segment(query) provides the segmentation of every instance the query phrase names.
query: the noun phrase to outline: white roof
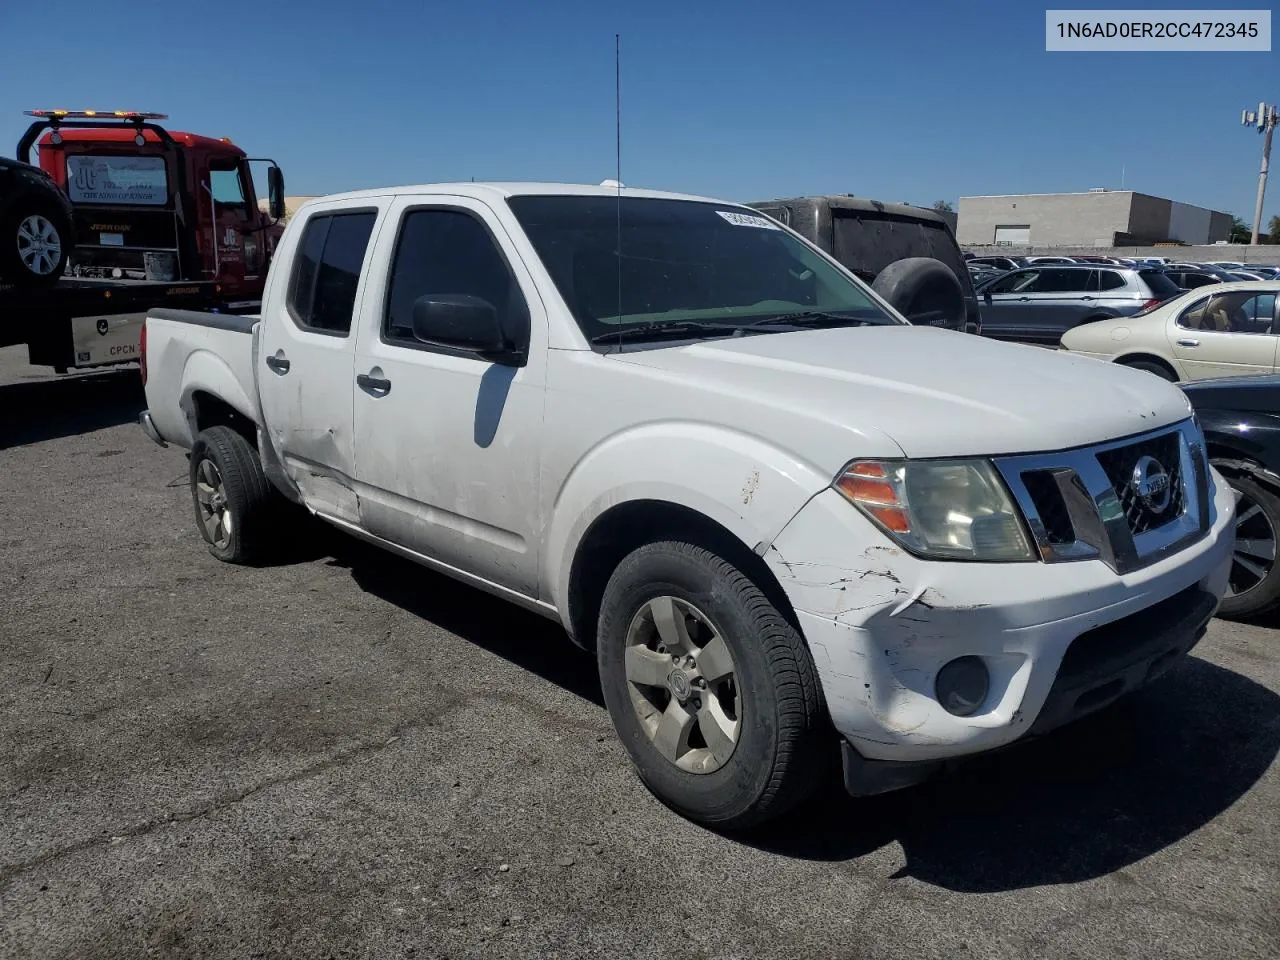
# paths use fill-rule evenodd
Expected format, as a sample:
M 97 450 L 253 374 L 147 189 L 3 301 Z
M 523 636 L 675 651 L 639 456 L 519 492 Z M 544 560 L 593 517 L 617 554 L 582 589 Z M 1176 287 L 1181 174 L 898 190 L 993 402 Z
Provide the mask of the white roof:
M 504 200 L 510 197 L 524 195 L 557 195 L 615 197 L 643 198 L 674 199 L 727 204 L 731 202 L 698 196 L 626 187 L 619 190 L 616 186 L 539 182 L 474 182 L 466 181 L 384 187 L 316 197 L 316 201 L 329 201 L 411 195 L 447 195 L 483 200 Z

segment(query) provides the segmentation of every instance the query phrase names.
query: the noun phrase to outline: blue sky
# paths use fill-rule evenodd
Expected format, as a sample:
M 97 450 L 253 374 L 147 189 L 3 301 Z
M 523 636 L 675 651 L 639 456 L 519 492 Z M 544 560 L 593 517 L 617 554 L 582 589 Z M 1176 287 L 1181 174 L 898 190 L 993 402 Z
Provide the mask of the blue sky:
M 25 124 L 21 110 L 39 107 L 155 110 L 169 114 L 171 127 L 233 139 L 252 155 L 271 155 L 284 166 L 289 194 L 302 195 L 397 183 L 458 179 L 538 179 L 597 182 L 614 172 L 613 34 L 622 33 L 623 180 L 630 185 L 703 193 L 735 200 L 830 192 L 922 203 L 964 195 L 1082 190 L 1125 187 L 1252 217 L 1262 137 L 1238 125 L 1241 108 L 1280 99 L 1280 53 L 1046 53 L 1043 6 L 1024 2 L 753 2 L 520 2 L 412 3 L 383 0 L 226 0 L 215 5 L 61 0 L 55 5 L 0 3 L 0 150 L 10 154 Z M 1280 211 L 1280 171 L 1271 180 L 1264 220 Z

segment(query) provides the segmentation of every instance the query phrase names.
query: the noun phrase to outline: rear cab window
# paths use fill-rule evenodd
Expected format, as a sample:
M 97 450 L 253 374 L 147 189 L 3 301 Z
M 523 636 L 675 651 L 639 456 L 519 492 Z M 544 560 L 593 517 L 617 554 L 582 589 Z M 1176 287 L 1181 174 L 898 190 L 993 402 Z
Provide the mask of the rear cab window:
M 309 219 L 298 247 L 287 297 L 288 310 L 296 325 L 307 331 L 343 337 L 349 334 L 361 270 L 377 214 L 374 210 L 344 211 L 330 213 L 318 213 Z
M 1156 269 L 1145 269 L 1139 271 L 1139 275 L 1156 298 L 1167 299 L 1178 295 L 1180 291 L 1179 286 L 1166 275 L 1164 271 Z
M 92 205 L 131 206 L 166 206 L 169 197 L 166 158 L 157 156 L 73 154 L 66 157 L 67 193 L 72 203 Z

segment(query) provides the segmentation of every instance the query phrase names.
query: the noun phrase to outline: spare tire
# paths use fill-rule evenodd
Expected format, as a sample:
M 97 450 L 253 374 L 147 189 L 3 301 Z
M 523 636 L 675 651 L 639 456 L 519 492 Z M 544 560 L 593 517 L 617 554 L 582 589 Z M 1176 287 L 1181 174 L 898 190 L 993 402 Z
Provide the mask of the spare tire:
M 896 261 L 880 272 L 871 288 L 914 324 L 940 326 L 960 330 L 965 329 L 967 311 L 962 287 L 954 272 L 943 262 L 934 258 L 914 257 Z

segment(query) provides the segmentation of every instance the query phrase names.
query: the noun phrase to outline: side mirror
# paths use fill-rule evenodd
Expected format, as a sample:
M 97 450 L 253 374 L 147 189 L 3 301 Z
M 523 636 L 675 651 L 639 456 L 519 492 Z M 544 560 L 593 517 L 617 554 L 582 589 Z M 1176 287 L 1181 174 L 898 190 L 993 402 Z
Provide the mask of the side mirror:
M 512 345 L 503 330 L 494 305 L 479 297 L 463 294 L 434 294 L 421 297 L 414 302 L 412 314 L 413 334 L 421 342 L 484 354 L 500 354 L 512 352 Z
M 268 169 L 269 214 L 273 220 L 281 220 L 286 216 L 285 190 L 283 174 L 279 167 L 272 165 Z
M 984 302 L 988 303 L 988 304 L 992 303 L 992 294 L 989 288 L 983 291 L 982 295 Z

